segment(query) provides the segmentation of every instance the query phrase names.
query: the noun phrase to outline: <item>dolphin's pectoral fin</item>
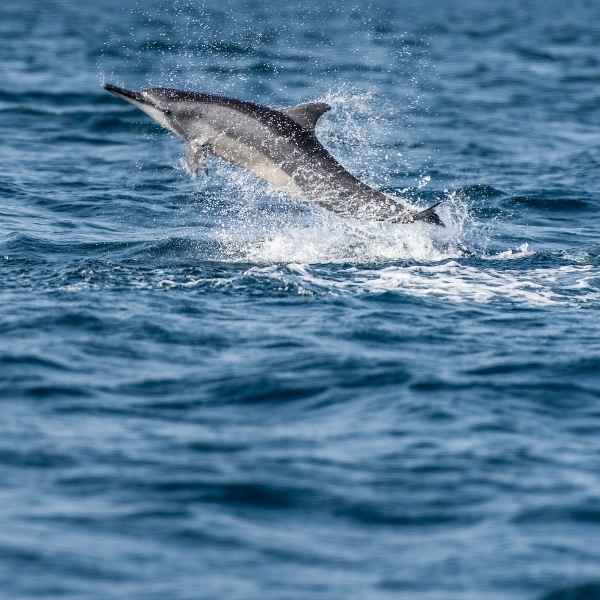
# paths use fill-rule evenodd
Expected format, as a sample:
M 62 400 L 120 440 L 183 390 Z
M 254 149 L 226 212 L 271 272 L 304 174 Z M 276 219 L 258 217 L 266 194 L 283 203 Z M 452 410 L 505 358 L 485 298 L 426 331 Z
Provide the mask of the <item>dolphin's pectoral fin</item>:
M 201 168 L 206 166 L 206 164 L 209 152 L 209 147 L 208 143 L 201 144 L 197 141 L 193 140 L 186 143 L 185 148 L 185 157 L 184 162 L 187 173 L 192 176 L 197 176 Z
M 280 111 L 291 118 L 302 127 L 308 131 L 312 132 L 321 116 L 332 108 L 327 103 L 307 103 L 288 108 Z

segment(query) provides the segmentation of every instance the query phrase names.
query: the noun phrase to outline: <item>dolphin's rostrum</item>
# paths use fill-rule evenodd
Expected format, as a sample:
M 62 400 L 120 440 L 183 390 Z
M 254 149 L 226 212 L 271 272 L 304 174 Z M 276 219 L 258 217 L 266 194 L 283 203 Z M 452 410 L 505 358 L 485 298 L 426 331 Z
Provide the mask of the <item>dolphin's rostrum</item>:
M 341 215 L 400 223 L 410 223 L 418 220 L 444 225 L 432 208 L 419 212 L 415 211 L 358 180 L 350 173 L 324 148 L 315 135 L 317 119 L 331 108 L 326 103 L 310 103 L 280 110 L 253 103 L 221 96 L 164 88 L 151 88 L 138 91 L 129 91 L 107 83 L 106 90 L 133 104 L 161 125 L 184 140 L 186 165 L 190 173 L 196 173 L 210 153 L 249 170 L 278 189 L 293 196 L 311 201 Z

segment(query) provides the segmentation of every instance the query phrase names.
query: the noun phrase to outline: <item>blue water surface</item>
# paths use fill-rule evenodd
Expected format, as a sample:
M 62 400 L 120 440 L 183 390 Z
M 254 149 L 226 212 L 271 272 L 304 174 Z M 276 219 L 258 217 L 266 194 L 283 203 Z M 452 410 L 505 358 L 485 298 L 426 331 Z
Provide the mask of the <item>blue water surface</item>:
M 0 388 L 2 411 L 0 445 L 0 596 L 9 599 L 397 599 L 600 599 L 600 3 L 589 0 L 332 2 L 97 0 L 2 1 L 0 5 Z M 104 81 L 135 88 L 157 84 L 224 94 L 279 107 L 317 99 L 333 105 L 316 130 L 326 147 L 360 178 L 421 208 L 440 200 L 446 229 L 352 221 L 279 194 L 242 171 L 211 158 L 207 172 L 192 180 L 181 167 L 182 145 L 141 113 L 103 91 Z

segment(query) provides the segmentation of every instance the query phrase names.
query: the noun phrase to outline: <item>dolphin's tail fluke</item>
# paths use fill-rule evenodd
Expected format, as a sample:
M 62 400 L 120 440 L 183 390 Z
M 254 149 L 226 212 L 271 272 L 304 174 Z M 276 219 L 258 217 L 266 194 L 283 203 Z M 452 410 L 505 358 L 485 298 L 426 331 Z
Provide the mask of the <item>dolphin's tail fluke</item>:
M 443 222 L 434 210 L 438 206 L 440 205 L 442 201 L 440 201 L 425 210 L 418 213 L 413 217 L 413 221 L 422 221 L 444 227 L 445 226 Z

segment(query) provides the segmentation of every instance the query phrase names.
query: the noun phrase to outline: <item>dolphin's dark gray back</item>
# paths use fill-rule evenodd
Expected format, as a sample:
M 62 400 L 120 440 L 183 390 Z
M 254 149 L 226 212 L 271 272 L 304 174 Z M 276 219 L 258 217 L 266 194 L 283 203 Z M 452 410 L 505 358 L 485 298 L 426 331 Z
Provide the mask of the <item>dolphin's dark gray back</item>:
M 322 145 L 315 134 L 315 126 L 320 116 L 331 108 L 325 103 L 311 103 L 280 110 L 255 103 L 222 96 L 167 88 L 149 88 L 136 93 L 106 84 L 107 90 L 134 104 L 162 125 L 183 139 L 186 144 L 186 158 L 191 171 L 195 170 L 209 152 L 233 163 L 247 168 L 276 187 L 295 196 L 305 198 L 341 215 L 404 223 L 421 220 L 442 225 L 439 217 L 431 210 L 418 213 L 360 181 L 345 169 Z

